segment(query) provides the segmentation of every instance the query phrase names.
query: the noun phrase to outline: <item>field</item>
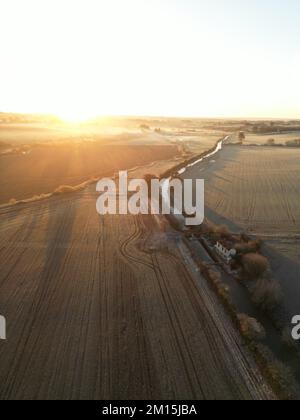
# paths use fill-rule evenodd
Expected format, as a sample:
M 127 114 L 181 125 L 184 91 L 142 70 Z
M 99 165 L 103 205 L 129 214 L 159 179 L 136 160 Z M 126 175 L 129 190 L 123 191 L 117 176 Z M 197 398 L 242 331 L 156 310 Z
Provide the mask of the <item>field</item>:
M 186 266 L 182 254 L 182 247 L 172 232 L 164 234 L 152 216 L 98 216 L 95 210 L 96 193 L 92 186 L 84 191 L 43 201 L 4 208 L 0 212 L 0 307 L 8 321 L 8 341 L 0 343 L 0 399 L 135 399 L 249 399 L 272 398 L 272 394 L 260 376 L 234 328 L 200 274 L 191 263 Z
M 76 140 L 99 140 L 111 143 L 112 140 L 116 143 L 127 141 L 131 144 L 141 144 L 159 142 L 160 145 L 167 142 L 185 139 L 193 144 L 206 143 L 210 141 L 210 137 L 214 138 L 220 138 L 228 129 L 234 131 L 235 127 L 233 126 L 226 127 L 220 126 L 214 121 L 209 121 L 196 119 L 192 120 L 184 120 L 173 118 L 105 118 L 78 124 L 70 124 L 60 121 L 41 121 L 35 117 L 31 120 L 15 116 L 10 119 L 1 121 L 1 112 L 0 114 L 0 143 L 3 142 L 15 145 L 26 144 L 38 144 L 48 142 L 62 142 L 69 139 Z
M 208 181 L 206 199 L 207 206 L 212 208 L 218 213 L 244 227 L 250 232 L 277 236 L 284 233 L 292 235 L 300 231 L 300 169 L 299 165 L 300 159 L 300 150 L 295 149 L 257 148 L 244 147 L 235 149 L 236 148 L 225 147 L 216 163 L 212 163 L 204 174 L 208 173 Z
M 273 139 L 275 142 L 275 144 L 281 144 L 285 145 L 287 141 L 292 141 L 300 138 L 300 133 L 299 131 L 295 131 L 295 132 L 279 134 L 275 133 L 261 135 L 255 134 L 247 134 L 245 144 L 254 145 L 252 144 L 264 145 L 269 141 L 267 140 Z
M 281 281 L 288 304 L 293 314 L 298 313 L 300 298 L 300 285 L 298 276 L 300 271 L 300 199 L 300 148 L 293 148 L 247 147 L 225 146 L 221 152 L 204 165 L 196 166 L 190 169 L 185 173 L 185 177 L 202 178 L 206 179 L 206 216 L 219 224 L 225 223 L 235 230 L 244 230 L 265 240 L 271 247 L 266 250 L 275 273 Z
M 0 205 L 8 203 L 12 199 L 17 201 L 45 194 L 51 193 L 61 186 L 66 185 L 75 187 L 88 180 L 112 175 L 119 170 L 148 166 L 148 171 L 158 176 L 177 164 L 178 160 L 198 154 L 212 147 L 223 134 L 221 129 L 213 130 L 197 120 L 186 122 L 174 119 L 123 119 L 101 120 L 78 125 L 68 125 L 58 121 L 45 122 L 41 121 L 24 121 L 12 116 L 12 121 L 0 122 Z
M 76 192 L 0 207 L 0 313 L 7 318 L 7 341 L 0 341 L 0 399 L 273 399 L 274 395 L 266 384 L 240 336 L 216 296 L 200 273 L 180 235 L 173 231 L 164 218 L 149 216 L 98 216 L 95 208 L 97 197 L 94 183 Z M 209 149 L 230 130 L 239 128 L 235 122 L 164 119 L 144 119 L 114 120 L 107 124 L 99 121 L 76 127 L 66 127 L 56 121 L 50 123 L 15 120 L 14 116 L 0 125 L 0 173 L 1 205 L 13 199 L 24 200 L 53 191 L 61 185 L 76 186 L 87 180 L 113 175 L 121 169 L 130 169 L 130 177 L 140 178 L 149 173 L 159 175 L 185 159 L 190 158 Z M 224 170 L 219 154 L 210 169 Z M 212 204 L 217 196 L 211 193 L 207 198 Z M 237 149 L 228 148 L 234 157 Z
M 129 169 L 134 167 L 151 163 L 158 160 L 168 162 L 170 166 L 174 165 L 174 159 L 181 154 L 176 145 L 154 146 L 103 145 L 99 143 L 80 143 L 78 144 L 44 145 L 33 147 L 24 153 L 0 155 L 0 183 L 1 195 L 0 204 L 8 203 L 11 199 L 21 200 L 45 193 L 50 193 L 62 185 L 76 186 L 94 177 L 101 178 L 105 176 L 111 176 L 119 170 Z

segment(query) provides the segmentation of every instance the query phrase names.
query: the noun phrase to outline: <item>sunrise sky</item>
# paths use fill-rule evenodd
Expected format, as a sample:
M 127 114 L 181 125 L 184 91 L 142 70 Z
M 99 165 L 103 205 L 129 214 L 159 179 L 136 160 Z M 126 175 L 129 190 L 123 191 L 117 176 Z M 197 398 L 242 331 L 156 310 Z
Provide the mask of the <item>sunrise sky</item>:
M 0 0 L 0 37 L 1 41 L 0 92 L 0 111 L 53 113 L 67 119 L 82 119 L 99 115 L 142 115 L 224 117 L 269 117 L 300 118 L 300 55 L 299 51 L 300 29 L 300 0 L 67 0 Z

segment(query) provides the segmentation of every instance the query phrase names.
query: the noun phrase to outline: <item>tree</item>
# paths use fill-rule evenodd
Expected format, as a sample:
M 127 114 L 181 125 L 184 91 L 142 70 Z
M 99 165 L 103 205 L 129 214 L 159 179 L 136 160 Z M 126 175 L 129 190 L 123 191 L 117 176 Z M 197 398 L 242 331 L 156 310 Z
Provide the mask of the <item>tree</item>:
M 235 248 L 238 254 L 243 255 L 256 253 L 260 250 L 262 242 L 261 240 L 252 240 L 254 241 L 249 241 L 236 244 Z
M 271 139 L 268 139 L 267 144 L 269 146 L 274 146 L 275 144 L 275 140 L 273 138 L 269 138 Z
M 221 236 L 219 237 L 227 238 L 231 236 L 231 233 L 227 225 L 220 225 L 215 228 L 215 234 Z
M 238 320 L 240 325 L 240 329 L 243 335 L 251 340 L 262 340 L 265 338 L 266 334 L 264 327 L 254 318 L 250 317 L 245 314 L 239 314 L 238 316 Z
M 291 140 L 286 142 L 286 146 L 291 147 L 300 147 L 300 139 L 294 139 L 296 140 Z
M 242 131 L 240 131 L 239 134 L 239 141 L 241 142 L 245 141 L 246 137 L 245 133 Z
M 252 299 L 255 304 L 259 306 L 262 310 L 271 311 L 279 305 L 283 297 L 281 288 L 278 282 L 271 278 L 262 277 L 257 280 L 252 290 Z
M 242 263 L 244 271 L 246 275 L 254 280 L 263 277 L 263 276 L 266 272 L 268 270 L 269 266 L 268 260 L 263 256 L 259 254 L 255 253 L 251 253 L 244 255 L 242 258 Z

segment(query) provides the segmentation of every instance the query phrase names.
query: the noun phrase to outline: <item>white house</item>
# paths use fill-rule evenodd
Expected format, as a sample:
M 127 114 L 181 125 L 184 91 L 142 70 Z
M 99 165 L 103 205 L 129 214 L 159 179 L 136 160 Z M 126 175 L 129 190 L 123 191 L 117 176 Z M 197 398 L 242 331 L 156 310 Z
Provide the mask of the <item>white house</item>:
M 225 263 L 229 263 L 236 254 L 236 250 L 230 247 L 227 243 L 220 241 L 219 240 L 215 246 L 215 248 L 216 252 L 227 262 Z

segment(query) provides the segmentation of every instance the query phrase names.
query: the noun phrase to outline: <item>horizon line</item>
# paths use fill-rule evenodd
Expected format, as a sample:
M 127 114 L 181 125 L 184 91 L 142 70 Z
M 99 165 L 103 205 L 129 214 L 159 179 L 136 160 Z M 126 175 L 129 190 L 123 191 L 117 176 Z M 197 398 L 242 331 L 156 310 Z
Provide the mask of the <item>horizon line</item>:
M 207 116 L 177 115 L 141 114 L 106 114 L 100 115 L 100 114 L 95 116 L 83 119 L 81 123 L 87 122 L 98 119 L 128 118 L 129 119 L 139 118 L 140 119 L 175 119 L 208 120 L 235 120 L 239 121 L 248 120 L 262 120 L 260 121 L 272 120 L 283 121 L 281 120 L 296 121 L 300 121 L 300 117 L 282 117 L 260 116 Z M 29 112 L 7 111 L 0 111 L 0 114 L 8 114 L 30 116 L 42 116 L 55 117 L 63 121 L 64 119 L 58 114 L 51 112 Z

